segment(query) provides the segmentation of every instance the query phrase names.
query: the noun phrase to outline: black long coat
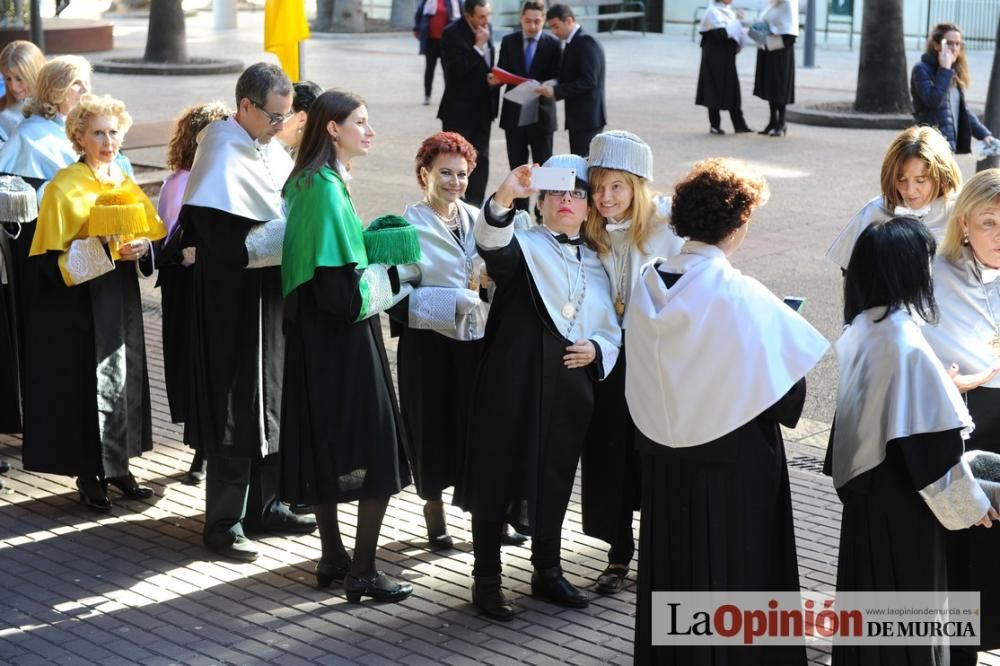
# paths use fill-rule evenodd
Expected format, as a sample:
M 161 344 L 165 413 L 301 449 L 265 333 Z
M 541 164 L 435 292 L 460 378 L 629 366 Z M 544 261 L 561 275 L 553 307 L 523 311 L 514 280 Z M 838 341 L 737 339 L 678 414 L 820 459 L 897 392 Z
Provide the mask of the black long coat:
M 488 125 L 496 118 L 499 106 L 499 86 L 489 86 L 487 78 L 495 61 L 495 50 L 492 40 L 492 26 L 490 26 L 490 39 L 487 43 L 488 62 L 474 47 L 475 36 L 467 20 L 463 18 L 456 21 L 444 30 L 441 40 L 441 57 L 445 83 L 445 89 L 437 115 L 445 127 Z
M 565 126 L 566 130 L 600 128 L 607 124 L 605 93 L 605 57 L 602 47 L 593 37 L 580 28 L 572 39 L 564 48 L 557 84 L 554 90 L 555 100 L 565 100 Z
M 517 30 L 503 37 L 497 66 L 512 73 L 542 82 L 558 78 L 561 47 L 559 40 L 545 32 L 539 34 L 530 70 L 525 69 L 524 39 L 522 30 Z M 539 112 L 536 126 L 550 132 L 557 131 L 557 114 L 555 101 L 551 98 L 539 97 Z M 521 106 L 504 98 L 502 104 L 499 126 L 503 129 L 517 129 Z M 508 85 L 505 92 L 515 87 Z

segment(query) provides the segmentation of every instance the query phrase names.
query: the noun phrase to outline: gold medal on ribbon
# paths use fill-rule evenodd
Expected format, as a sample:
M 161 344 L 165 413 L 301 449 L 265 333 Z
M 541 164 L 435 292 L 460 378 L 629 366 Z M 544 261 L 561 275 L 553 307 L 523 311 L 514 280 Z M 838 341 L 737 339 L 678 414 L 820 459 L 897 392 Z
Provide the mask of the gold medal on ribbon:
M 989 341 L 988 344 L 992 353 L 994 357 L 1000 360 L 1000 334 L 993 336 Z
M 616 314 L 620 317 L 624 315 L 625 311 L 625 303 L 621 297 L 617 297 L 614 303 L 614 307 Z

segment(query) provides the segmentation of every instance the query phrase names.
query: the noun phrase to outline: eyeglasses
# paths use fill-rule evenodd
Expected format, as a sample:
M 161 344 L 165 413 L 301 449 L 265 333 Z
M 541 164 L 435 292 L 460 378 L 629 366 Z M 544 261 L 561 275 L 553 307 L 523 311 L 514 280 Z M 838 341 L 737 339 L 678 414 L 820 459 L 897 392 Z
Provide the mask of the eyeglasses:
M 568 192 L 572 199 L 585 200 L 588 196 L 588 192 L 583 189 L 575 189 L 570 191 L 550 190 L 543 190 L 539 192 L 545 196 L 554 196 L 558 198 L 564 197 Z
M 294 109 L 286 114 L 279 114 L 270 112 L 266 110 L 260 105 L 258 103 L 251 101 L 252 105 L 264 114 L 268 119 L 270 126 L 276 126 L 285 122 L 291 118 L 295 113 Z

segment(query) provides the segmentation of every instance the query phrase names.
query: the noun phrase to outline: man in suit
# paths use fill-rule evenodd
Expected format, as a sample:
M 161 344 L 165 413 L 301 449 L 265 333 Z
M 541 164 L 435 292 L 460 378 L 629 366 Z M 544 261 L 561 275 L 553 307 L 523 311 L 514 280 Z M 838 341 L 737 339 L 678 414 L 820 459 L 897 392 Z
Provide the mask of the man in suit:
M 544 4 L 539 0 L 526 0 L 521 8 L 520 18 L 521 31 L 515 31 L 504 37 L 501 42 L 498 66 L 514 74 L 543 82 L 554 80 L 558 74 L 561 54 L 561 44 L 555 37 L 543 32 L 544 18 Z M 542 164 L 551 157 L 553 150 L 553 135 L 557 128 L 556 103 L 551 97 L 540 97 L 540 105 L 537 122 L 519 127 L 520 105 L 505 99 L 500 113 L 500 127 L 505 131 L 508 160 L 511 170 L 528 162 L 530 149 L 531 162 Z M 528 210 L 528 198 L 515 199 L 516 208 Z
M 593 37 L 585 33 L 575 20 L 575 15 L 569 6 L 557 3 L 548 10 L 546 19 L 552 33 L 564 42 L 562 60 L 556 85 L 539 87 L 539 95 L 565 101 L 565 126 L 569 133 L 570 148 L 573 155 L 586 156 L 589 152 L 589 145 L 592 138 L 602 131 L 606 123 L 605 82 L 605 57 L 602 47 Z
M 491 72 L 495 58 L 490 22 L 491 8 L 488 0 L 465 0 L 463 17 L 444 30 L 441 42 L 441 56 L 445 82 L 445 89 L 437 116 L 442 122 L 442 130 L 457 132 L 469 141 L 478 152 L 477 166 L 470 175 L 465 201 L 479 207 L 484 200 L 489 169 L 489 143 L 491 126 L 499 108 L 499 90 Z

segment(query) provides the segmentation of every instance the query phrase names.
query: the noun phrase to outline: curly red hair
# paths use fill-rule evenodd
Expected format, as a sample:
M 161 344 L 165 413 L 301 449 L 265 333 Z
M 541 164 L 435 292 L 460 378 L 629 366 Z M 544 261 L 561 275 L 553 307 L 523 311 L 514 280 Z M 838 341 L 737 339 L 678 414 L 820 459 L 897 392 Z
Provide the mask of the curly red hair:
M 436 157 L 441 154 L 458 154 L 465 158 L 468 163 L 468 169 L 470 173 L 475 169 L 478 154 L 475 148 L 462 136 L 454 132 L 438 132 L 423 141 L 416 155 L 415 162 L 415 170 L 417 181 L 422 188 L 426 186 L 420 174 L 421 168 L 429 169 Z

